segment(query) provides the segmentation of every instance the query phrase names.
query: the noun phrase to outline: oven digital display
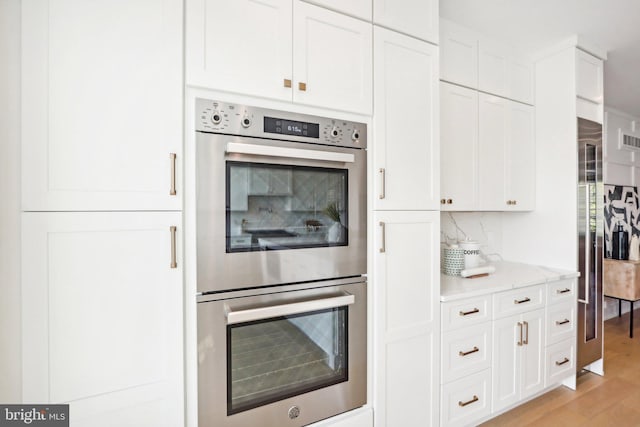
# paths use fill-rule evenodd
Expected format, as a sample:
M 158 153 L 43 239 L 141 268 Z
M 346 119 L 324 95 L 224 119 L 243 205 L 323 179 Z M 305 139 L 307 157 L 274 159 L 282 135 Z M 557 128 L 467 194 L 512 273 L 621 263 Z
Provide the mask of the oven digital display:
M 300 136 L 314 138 L 319 138 L 319 124 L 313 123 L 287 120 L 269 117 L 264 117 L 264 132 L 269 133 Z

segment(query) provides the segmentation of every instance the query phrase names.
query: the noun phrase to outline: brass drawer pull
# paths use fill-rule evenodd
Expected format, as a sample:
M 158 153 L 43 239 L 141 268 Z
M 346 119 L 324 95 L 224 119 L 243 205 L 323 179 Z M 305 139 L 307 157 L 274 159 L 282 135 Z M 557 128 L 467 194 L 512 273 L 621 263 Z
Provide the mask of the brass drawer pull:
M 176 153 L 170 153 L 171 169 L 171 174 L 170 191 L 169 195 L 176 195 L 176 157 L 177 157 Z
M 479 400 L 478 396 L 474 395 L 472 399 L 466 402 L 459 401 L 458 404 L 461 407 L 463 407 L 478 401 Z
M 571 289 L 567 288 L 564 289 L 555 291 L 559 294 L 563 294 L 571 291 Z
M 292 86 L 292 81 L 289 79 L 284 79 L 284 87 L 287 88 L 291 88 Z
M 517 344 L 518 346 L 522 346 L 523 344 L 523 324 L 520 322 L 518 322 L 517 325 L 519 326 L 520 332 L 520 338 Z
M 529 324 L 527 321 L 523 321 L 523 323 L 526 329 L 525 330 L 525 337 L 523 343 L 524 345 L 528 345 L 529 344 L 528 339 L 529 341 Z
M 465 316 L 477 313 L 478 313 L 481 311 L 477 308 L 472 309 L 474 310 L 463 312 L 465 311 L 460 311 L 459 314 L 461 316 Z
M 381 253 L 385 253 L 386 251 L 386 223 L 381 221 L 380 223 L 379 221 L 379 225 L 381 228 L 381 247 L 379 248 L 379 252 Z
M 555 321 L 556 325 L 563 325 L 569 323 L 570 321 L 569 319 L 565 319 L 562 321 Z
M 557 361 L 554 363 L 558 366 L 564 365 L 565 364 L 569 362 L 570 361 L 569 359 L 565 357 L 563 361 L 559 362 Z
M 386 196 L 386 172 L 385 168 L 381 168 L 380 167 L 379 172 L 381 176 L 381 190 L 379 195 L 379 199 L 384 199 Z
M 298 85 L 298 89 L 301 91 L 306 91 L 307 87 L 307 84 L 304 82 L 299 82 Z
M 463 357 L 474 353 L 479 352 L 479 351 L 478 347 L 474 346 L 472 350 L 464 352 L 463 351 L 459 351 L 459 356 Z
M 175 226 L 170 226 L 171 240 L 171 259 L 170 268 L 174 269 L 177 268 L 176 246 L 176 235 L 177 227 Z
M 527 297 L 521 300 L 514 300 L 514 304 L 520 304 L 528 302 L 532 301 L 531 300 L 531 299 Z

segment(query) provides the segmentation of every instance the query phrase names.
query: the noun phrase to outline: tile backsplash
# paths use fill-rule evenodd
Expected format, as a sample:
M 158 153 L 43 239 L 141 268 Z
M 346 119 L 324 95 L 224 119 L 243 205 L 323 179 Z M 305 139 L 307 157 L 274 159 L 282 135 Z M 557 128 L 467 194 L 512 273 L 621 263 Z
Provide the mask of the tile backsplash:
M 484 258 L 493 261 L 502 260 L 502 241 L 503 237 L 501 221 L 503 213 L 497 212 L 441 212 L 441 243 L 446 244 L 467 239 L 478 241 L 481 247 L 481 252 Z

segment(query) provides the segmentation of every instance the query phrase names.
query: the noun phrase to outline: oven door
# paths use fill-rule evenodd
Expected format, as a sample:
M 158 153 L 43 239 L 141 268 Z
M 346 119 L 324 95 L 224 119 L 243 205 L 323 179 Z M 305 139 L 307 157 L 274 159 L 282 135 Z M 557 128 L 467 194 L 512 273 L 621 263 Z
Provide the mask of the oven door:
M 221 135 L 198 132 L 197 137 L 197 247 L 198 291 L 202 293 L 362 275 L 366 273 L 366 150 Z
M 277 287 L 268 294 L 247 297 L 229 298 L 211 300 L 212 296 L 199 296 L 198 313 L 198 387 L 199 427 L 245 426 L 258 425 L 266 427 L 296 426 L 305 425 L 366 404 L 366 282 L 301 290 L 282 291 L 284 287 Z

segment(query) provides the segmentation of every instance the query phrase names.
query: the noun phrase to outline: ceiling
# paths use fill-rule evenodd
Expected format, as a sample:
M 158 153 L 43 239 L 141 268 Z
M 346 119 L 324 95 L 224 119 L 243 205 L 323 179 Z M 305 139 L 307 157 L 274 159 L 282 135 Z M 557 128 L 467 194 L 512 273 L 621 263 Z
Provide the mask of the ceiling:
M 604 90 L 605 104 L 636 117 L 640 117 L 640 1 L 636 0 L 440 0 L 440 15 L 445 18 L 474 29 L 484 34 L 508 40 L 513 44 L 533 52 L 551 46 L 564 40 L 573 35 L 577 35 L 607 51 L 608 58 L 605 62 L 604 75 Z

